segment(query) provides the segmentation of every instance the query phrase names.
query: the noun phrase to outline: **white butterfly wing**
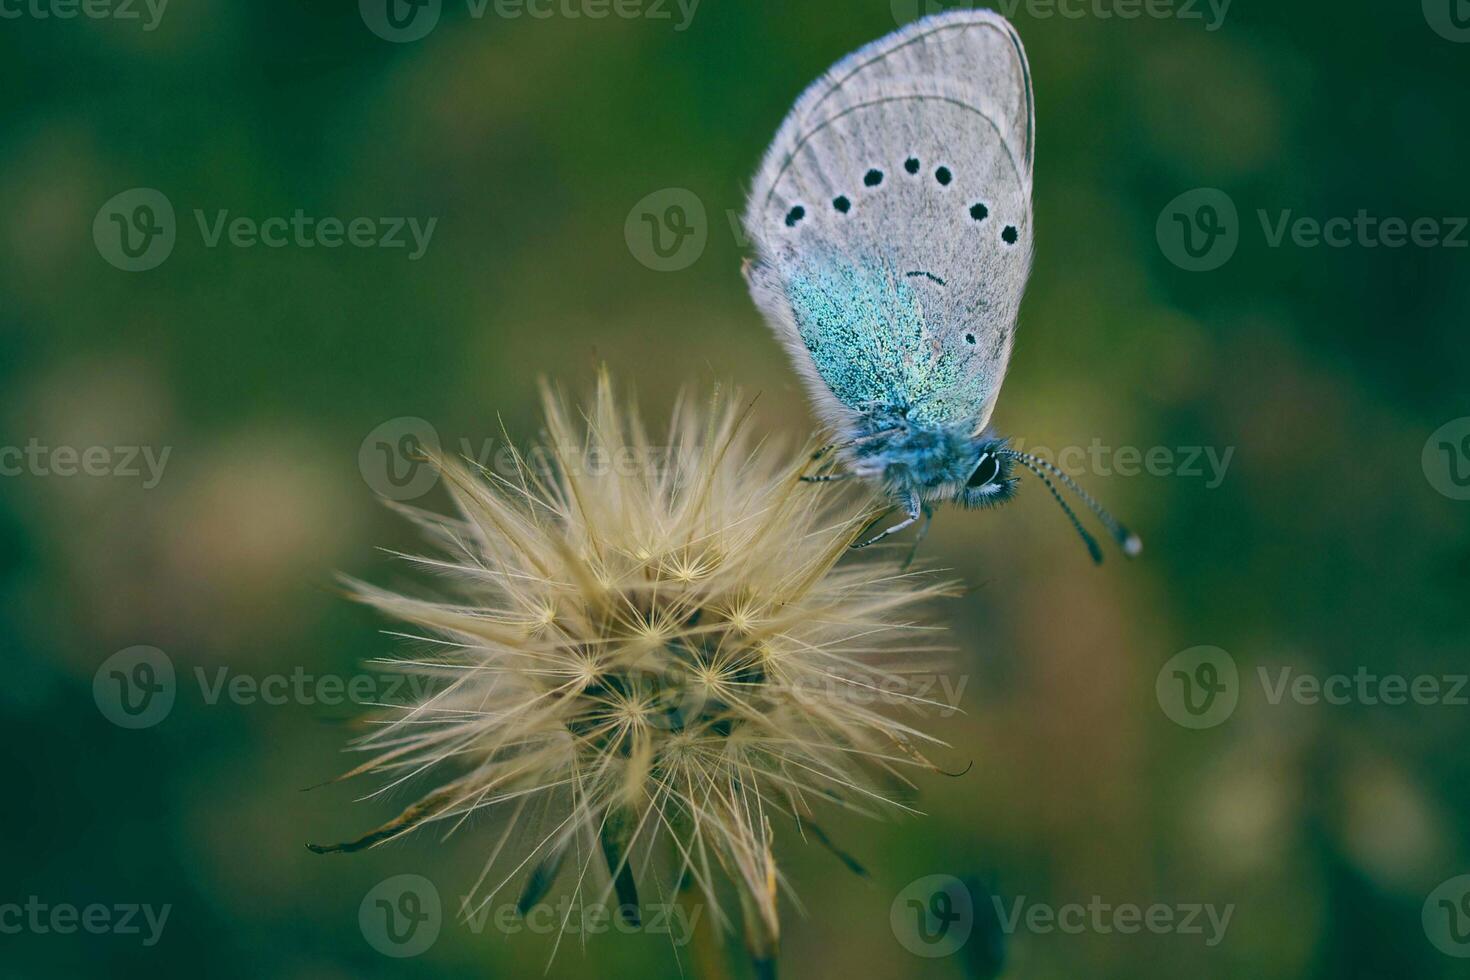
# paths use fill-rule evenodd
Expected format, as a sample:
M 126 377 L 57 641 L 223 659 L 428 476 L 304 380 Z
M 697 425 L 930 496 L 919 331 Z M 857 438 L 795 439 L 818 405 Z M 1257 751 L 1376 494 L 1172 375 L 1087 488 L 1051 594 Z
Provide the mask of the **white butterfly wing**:
M 1031 258 L 1031 189 L 1035 123 L 1029 68 L 1018 35 L 1005 19 L 989 11 L 964 10 L 922 19 L 849 55 L 807 89 L 783 123 L 757 174 L 744 220 L 759 257 L 748 273 L 754 298 L 789 348 L 829 422 L 837 423 L 874 407 L 902 407 L 914 421 L 943 425 L 986 425 L 1006 369 Z

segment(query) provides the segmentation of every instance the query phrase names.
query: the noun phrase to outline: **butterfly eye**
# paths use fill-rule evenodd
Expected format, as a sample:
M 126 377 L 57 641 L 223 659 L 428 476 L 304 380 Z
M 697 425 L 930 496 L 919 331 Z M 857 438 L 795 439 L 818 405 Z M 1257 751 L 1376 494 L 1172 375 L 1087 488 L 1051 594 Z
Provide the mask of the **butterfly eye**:
M 967 482 L 967 486 L 971 488 L 978 488 L 989 484 L 999 475 L 1000 467 L 998 458 L 992 454 L 986 454 L 980 461 Z

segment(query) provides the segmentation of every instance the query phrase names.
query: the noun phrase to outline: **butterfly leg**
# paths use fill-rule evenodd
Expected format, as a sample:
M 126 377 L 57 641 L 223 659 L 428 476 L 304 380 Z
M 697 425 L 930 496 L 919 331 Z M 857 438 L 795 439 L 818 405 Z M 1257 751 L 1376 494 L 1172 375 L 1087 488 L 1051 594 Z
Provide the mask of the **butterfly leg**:
M 864 443 L 892 435 L 896 433 L 904 431 L 904 427 L 895 425 L 869 433 L 865 435 L 855 437 L 843 446 L 843 448 L 848 448 L 860 445 Z
M 865 435 L 856 437 L 844 443 L 833 442 L 822 446 L 812 453 L 810 460 L 815 461 L 820 460 L 834 450 L 851 448 L 872 440 L 888 436 L 903 430 L 903 426 L 892 426 Z
M 835 474 L 825 474 L 813 476 L 801 476 L 800 481 L 808 483 L 816 483 L 837 482 L 849 479 L 856 474 L 850 473 L 837 473 Z
M 853 549 L 865 548 L 893 534 L 903 530 L 912 525 L 920 518 L 921 506 L 917 496 L 912 496 L 906 499 L 907 513 L 906 519 L 886 529 L 877 535 L 865 541 L 852 545 Z
M 901 568 L 906 570 L 911 564 L 916 556 L 919 546 L 925 538 L 932 524 L 934 510 L 928 504 L 924 504 L 922 508 L 923 520 L 915 536 L 912 547 Z

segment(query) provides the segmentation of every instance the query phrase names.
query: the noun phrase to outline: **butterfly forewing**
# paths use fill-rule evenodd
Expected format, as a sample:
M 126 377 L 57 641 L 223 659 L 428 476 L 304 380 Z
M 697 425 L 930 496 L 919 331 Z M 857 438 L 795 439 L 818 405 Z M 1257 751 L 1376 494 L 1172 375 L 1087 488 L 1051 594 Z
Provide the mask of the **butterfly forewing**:
M 986 11 L 959 11 L 919 21 L 846 57 L 806 91 L 781 127 L 756 177 L 745 220 L 759 256 L 749 276 L 755 298 L 789 348 L 830 422 L 877 407 L 902 408 L 913 422 L 937 425 L 986 424 L 1003 376 L 1032 251 L 1030 194 L 1034 124 L 1029 70 L 1018 37 L 1005 19 Z

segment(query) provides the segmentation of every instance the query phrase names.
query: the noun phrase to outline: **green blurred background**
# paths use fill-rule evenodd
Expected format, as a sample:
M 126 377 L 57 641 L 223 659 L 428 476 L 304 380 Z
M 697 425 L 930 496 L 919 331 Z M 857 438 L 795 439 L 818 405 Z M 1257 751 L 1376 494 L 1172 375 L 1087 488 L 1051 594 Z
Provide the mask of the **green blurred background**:
M 449 447 L 535 433 L 538 374 L 583 391 L 602 360 L 660 416 L 679 385 L 731 381 L 760 394 L 758 425 L 804 439 L 811 419 L 792 370 L 745 295 L 734 225 L 750 173 L 796 94 L 838 57 L 913 17 L 917 2 L 699 3 L 689 18 L 670 2 L 636 17 L 572 17 L 597 1 L 565 0 L 544 20 L 447 0 L 435 28 L 417 41 L 386 41 L 354 4 L 172 0 L 158 19 L 38 17 L 66 0 L 26 0 L 0 20 L 0 445 L 169 448 L 162 477 L 64 475 L 27 463 L 0 479 L 0 753 L 0 903 L 171 905 L 160 942 L 124 935 L 0 932 L 0 976 L 525 976 L 544 969 L 552 938 L 445 927 L 417 959 L 381 956 L 359 929 L 359 903 L 374 884 L 400 872 L 429 876 L 447 902 L 468 890 L 492 840 L 473 824 L 443 844 L 430 832 L 354 857 L 314 857 L 303 842 L 347 839 L 397 812 L 407 796 L 354 804 L 366 783 L 300 792 L 346 767 L 352 704 L 210 702 L 194 674 L 356 676 L 363 660 L 395 650 L 380 621 L 330 593 L 335 569 L 393 586 L 416 579 L 379 550 L 418 541 L 379 501 L 358 450 L 380 426 L 425 419 Z M 1444 977 L 1468 975 L 1456 884 L 1443 914 L 1434 889 L 1470 870 L 1470 706 L 1273 701 L 1257 674 L 1463 676 L 1470 531 L 1460 467 L 1468 466 L 1470 251 L 1444 244 L 1309 246 L 1267 234 L 1282 217 L 1431 217 L 1447 239 L 1470 208 L 1464 99 L 1470 74 L 1464 0 L 1372 4 L 1238 0 L 1223 13 L 1184 1 L 1128 20 L 1129 0 L 1057 8 L 1037 0 L 1012 14 L 1030 54 L 1038 102 L 1037 260 L 997 425 L 1032 447 L 1165 447 L 1168 473 L 1120 475 L 1117 453 L 1075 472 L 1146 539 L 1144 557 L 1095 568 L 1038 485 L 1000 512 L 941 512 L 924 551 L 976 588 L 939 612 L 955 626 L 963 714 L 927 720 L 968 775 L 921 778 L 923 816 L 880 823 L 829 816 L 826 829 L 872 869 L 865 882 L 782 826 L 778 851 L 807 911 L 784 905 L 786 976 L 983 976 L 982 941 L 937 959 L 911 955 L 890 925 L 890 904 L 915 878 L 948 873 L 1030 904 L 1233 905 L 1223 942 L 1198 935 L 1021 929 L 1009 938 L 1006 977 Z M 438 218 L 428 249 L 205 246 L 193 213 Z M 175 704 L 159 723 L 132 731 L 108 722 L 93 695 L 93 677 L 113 653 L 139 644 L 164 650 L 179 674 Z M 177 243 L 156 268 L 130 273 L 109 262 L 92 231 L 104 202 L 133 187 L 156 188 L 177 212 Z M 1238 667 L 1234 713 L 1205 729 L 1175 724 L 1166 709 L 1170 657 L 1203 644 L 1223 648 Z M 1234 255 L 1207 272 L 1170 261 L 1171 201 L 1198 187 L 1220 188 L 1237 209 Z M 666 936 L 615 934 L 563 943 L 550 977 L 678 976 Z M 689 190 L 707 214 L 673 272 L 640 261 L 639 201 L 673 187 Z M 1221 480 L 1185 472 L 1190 446 L 1234 453 Z

